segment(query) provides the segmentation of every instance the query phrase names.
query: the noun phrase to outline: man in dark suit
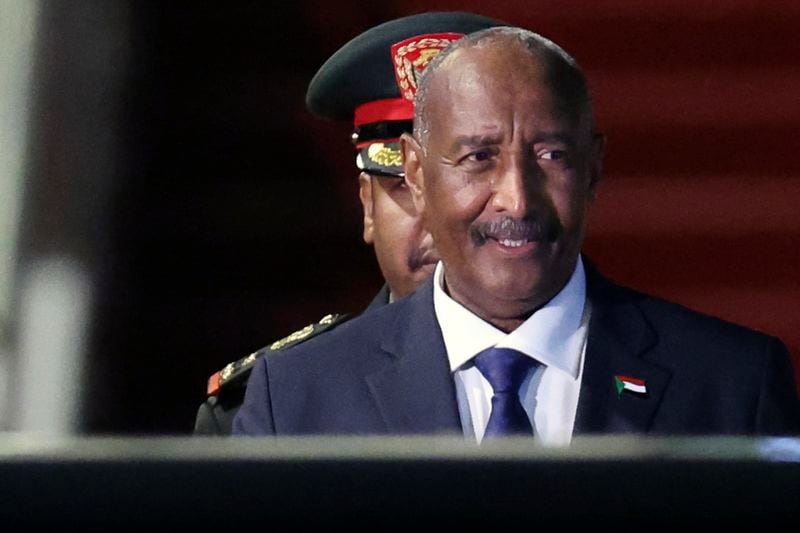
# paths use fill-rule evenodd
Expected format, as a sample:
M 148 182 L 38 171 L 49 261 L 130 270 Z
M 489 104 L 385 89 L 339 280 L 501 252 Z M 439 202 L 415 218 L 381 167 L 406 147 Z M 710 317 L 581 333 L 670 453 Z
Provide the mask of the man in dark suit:
M 461 433 L 474 440 L 507 435 L 533 435 L 544 444 L 567 444 L 574 433 L 731 434 L 794 434 L 800 431 L 800 409 L 787 350 L 778 340 L 612 284 L 580 256 L 587 211 L 600 180 L 603 137 L 594 133 L 590 100 L 582 71 L 564 50 L 541 36 L 515 28 L 495 28 L 465 37 L 431 62 L 418 84 L 413 136 L 402 136 L 406 175 L 415 206 L 442 256 L 433 277 L 408 298 L 350 321 L 329 334 L 259 360 L 252 373 L 244 405 L 234 421 L 234 434 L 261 435 Z
M 438 258 L 430 235 L 422 226 L 403 178 L 403 169 L 399 146 L 399 134 L 412 131 L 413 103 L 409 96 L 419 74 L 433 57 L 451 41 L 471 32 L 500 24 L 492 19 L 468 13 L 449 12 L 445 13 L 426 13 L 393 20 L 370 29 L 347 43 L 325 62 L 311 81 L 306 96 L 307 108 L 316 116 L 323 119 L 349 121 L 355 125 L 352 137 L 356 150 L 356 164 L 359 171 L 359 195 L 363 209 L 363 240 L 373 246 L 380 269 L 386 282 L 367 308 L 374 309 L 411 293 L 431 275 Z M 345 314 L 333 314 L 226 366 L 209 378 L 208 397 L 198 410 L 195 425 L 195 435 L 230 435 L 233 418 L 242 402 L 246 383 L 255 361 L 264 354 L 283 350 L 335 328 L 353 316 Z

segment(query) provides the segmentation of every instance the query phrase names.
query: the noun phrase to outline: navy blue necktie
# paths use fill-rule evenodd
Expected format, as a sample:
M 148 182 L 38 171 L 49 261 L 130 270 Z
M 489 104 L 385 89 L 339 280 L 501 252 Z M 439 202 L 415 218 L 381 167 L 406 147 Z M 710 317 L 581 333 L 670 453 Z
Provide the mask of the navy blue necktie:
M 532 435 L 533 431 L 530 421 L 519 399 L 519 390 L 521 385 L 531 368 L 538 364 L 535 360 L 516 350 L 505 348 L 497 348 L 493 347 L 483 351 L 474 358 L 474 364 L 492 386 L 494 393 L 492 400 L 491 414 L 484 434 L 484 438 L 489 437 L 520 435 Z

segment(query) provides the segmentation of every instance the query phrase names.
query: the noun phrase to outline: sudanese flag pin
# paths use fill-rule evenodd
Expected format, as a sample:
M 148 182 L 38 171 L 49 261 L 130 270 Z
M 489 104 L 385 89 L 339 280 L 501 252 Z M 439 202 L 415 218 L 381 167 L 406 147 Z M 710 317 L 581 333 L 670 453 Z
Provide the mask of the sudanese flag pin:
M 615 388 L 619 397 L 624 390 L 638 395 L 646 395 L 647 393 L 646 383 L 644 380 L 628 376 L 620 375 L 615 375 L 614 378 Z

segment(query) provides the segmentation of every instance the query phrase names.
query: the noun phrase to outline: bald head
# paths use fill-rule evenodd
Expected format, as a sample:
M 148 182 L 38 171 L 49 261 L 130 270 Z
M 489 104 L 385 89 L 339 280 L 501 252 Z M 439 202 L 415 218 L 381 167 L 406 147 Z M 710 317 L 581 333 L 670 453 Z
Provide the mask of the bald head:
M 448 98 L 453 77 L 469 86 L 469 76 L 476 81 L 492 73 L 510 74 L 528 76 L 532 84 L 543 84 L 550 88 L 558 110 L 573 120 L 589 135 L 593 129 L 592 109 L 585 76 L 575 60 L 558 45 L 538 34 L 524 29 L 511 27 L 496 27 L 474 33 L 452 44 L 429 64 L 419 81 L 415 98 L 414 135 L 424 150 L 426 146 L 431 127 L 430 110 L 437 98 Z

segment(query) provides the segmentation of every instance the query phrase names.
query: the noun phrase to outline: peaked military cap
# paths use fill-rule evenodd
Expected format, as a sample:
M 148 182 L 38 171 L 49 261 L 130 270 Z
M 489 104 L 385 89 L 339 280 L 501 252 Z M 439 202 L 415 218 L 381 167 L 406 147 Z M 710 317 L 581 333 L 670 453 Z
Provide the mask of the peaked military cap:
M 396 19 L 367 30 L 344 45 L 323 64 L 310 83 L 306 96 L 306 105 L 311 113 L 321 118 L 352 121 L 354 125 L 353 140 L 356 147 L 358 168 L 372 174 L 403 177 L 402 160 L 398 140 L 402 133 L 412 131 L 414 109 L 413 104 L 417 78 L 428 63 L 449 44 L 467 34 L 504 24 L 489 18 L 465 12 L 430 12 Z

